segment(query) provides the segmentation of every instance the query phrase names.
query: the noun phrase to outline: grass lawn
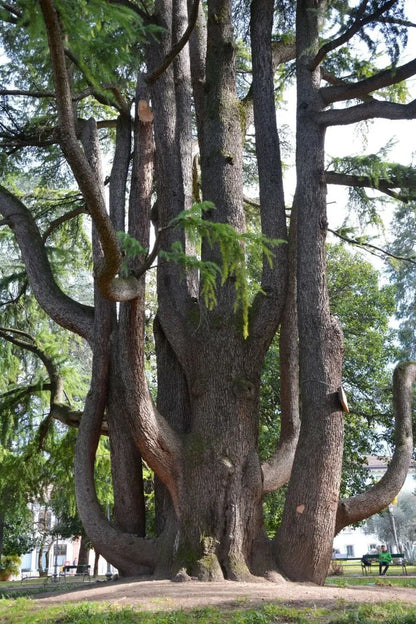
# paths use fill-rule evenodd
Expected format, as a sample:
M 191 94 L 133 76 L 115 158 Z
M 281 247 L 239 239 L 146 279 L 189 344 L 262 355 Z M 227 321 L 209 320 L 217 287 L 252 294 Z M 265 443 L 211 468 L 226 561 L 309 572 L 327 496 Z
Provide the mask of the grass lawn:
M 180 610 L 154 613 L 146 611 L 140 611 L 140 607 L 123 607 L 106 602 L 65 603 L 51 606 L 40 605 L 36 600 L 45 589 L 31 581 L 22 583 L 2 583 L 0 587 L 0 624 L 162 624 L 196 623 L 201 624 L 340 624 L 416 624 L 416 605 L 409 607 L 401 603 L 353 604 L 340 599 L 327 608 L 290 606 L 278 601 L 265 603 L 255 608 L 248 608 L 242 603 L 235 608 L 198 608 L 187 611 Z M 404 587 L 416 587 L 416 577 L 389 577 L 381 579 L 377 577 L 349 576 L 328 577 L 327 584 L 341 586 L 353 585 L 392 584 Z M 53 591 L 53 584 L 48 584 L 47 591 Z M 56 590 L 62 591 L 62 586 L 55 586 Z
M 121 607 L 100 603 L 67 604 L 39 609 L 34 602 L 27 598 L 0 599 L 0 622 L 10 624 L 138 624 L 180 624 L 184 623 L 215 624 L 227 623 L 232 624 L 356 624 L 414 624 L 416 620 L 416 607 L 407 607 L 397 603 L 371 604 L 348 604 L 341 601 L 335 604 L 333 608 L 315 608 L 311 607 L 297 608 L 278 603 L 270 603 L 254 609 L 239 608 L 232 610 L 226 609 L 200 608 L 185 612 L 180 610 L 167 613 L 158 613 L 142 612 L 132 607 Z

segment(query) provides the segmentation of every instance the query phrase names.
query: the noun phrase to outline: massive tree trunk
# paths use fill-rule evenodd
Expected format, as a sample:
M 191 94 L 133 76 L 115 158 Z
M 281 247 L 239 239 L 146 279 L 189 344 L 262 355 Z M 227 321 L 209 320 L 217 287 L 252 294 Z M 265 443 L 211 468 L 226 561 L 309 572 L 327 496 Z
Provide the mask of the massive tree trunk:
M 158 406 L 178 432 L 183 434 L 183 453 L 178 470 L 178 493 L 175 517 L 165 498 L 159 500 L 167 517 L 164 531 L 177 534 L 171 558 L 173 574 L 183 569 L 203 579 L 248 578 L 251 572 L 254 544 L 262 531 L 262 475 L 257 451 L 258 397 L 262 359 L 277 324 L 275 311 L 270 316 L 273 326 L 262 340 L 261 348 L 253 349 L 253 339 L 244 340 L 241 317 L 234 312 L 236 297 L 234 283 L 229 279 L 217 292 L 217 304 L 213 312 L 207 309 L 192 280 L 181 278 L 178 268 L 161 264 L 158 273 L 159 307 L 157 329 L 159 384 Z M 216 205 L 209 215 L 211 219 L 229 224 L 240 232 L 244 231 L 242 180 L 242 138 L 240 109 L 235 89 L 235 59 L 230 2 L 209 2 L 205 88 L 205 98 L 196 100 L 201 161 L 202 196 Z M 157 189 L 158 227 L 162 227 L 184 207 L 189 191 L 185 175 L 191 168 L 175 178 L 183 183 L 172 191 L 165 181 L 179 166 L 186 167 L 186 159 L 178 157 L 177 144 L 168 142 L 167 138 L 176 134 L 182 123 L 185 100 L 173 97 L 173 78 L 177 82 L 179 68 L 182 85 L 192 83 L 185 64 L 170 68 L 152 86 L 152 99 L 154 103 L 156 150 L 163 153 L 163 159 L 157 161 L 157 179 L 164 182 Z M 170 117 L 158 116 L 159 103 L 170 88 Z M 218 249 L 212 249 L 203 241 L 202 259 L 221 262 Z M 204 52 L 199 39 L 192 43 L 197 59 Z M 179 235 L 175 232 L 167 232 L 163 242 L 166 247 Z M 182 150 L 192 136 L 182 133 Z M 194 72 L 200 72 L 200 64 L 193 63 Z M 159 48 L 153 51 L 152 62 L 155 58 Z M 173 387 L 176 395 L 172 406 Z
M 125 576 L 154 571 L 157 576 L 196 576 L 203 580 L 246 579 L 279 567 L 288 578 L 322 583 L 326 575 L 335 531 L 378 510 L 399 488 L 411 454 L 410 388 L 415 376 L 414 363 L 396 373 L 397 451 L 386 479 L 371 492 L 350 501 L 339 501 L 344 421 L 337 393 L 342 381 L 342 332 L 330 314 L 326 280 L 325 247 L 327 226 L 324 150 L 325 128 L 339 118 L 336 111 L 323 111 L 327 105 L 340 98 L 339 91 L 321 88 L 320 22 L 328 7 L 326 1 L 300 0 L 297 4 L 297 187 L 288 236 L 274 90 L 276 46 L 271 46 L 275 4 L 272 0 L 251 1 L 252 86 L 243 104 L 238 98 L 231 0 L 207 0 L 207 16 L 196 1 L 156 0 L 152 22 L 162 28 L 144 46 L 148 74 L 138 74 L 133 120 L 128 103 L 117 92 L 116 146 L 107 199 L 101 172 L 97 129 L 94 120 L 77 123 L 75 98 L 71 91 L 59 18 L 52 0 L 39 0 L 48 35 L 56 94 L 60 144 L 93 219 L 94 311 L 71 300 L 56 286 L 41 237 L 29 210 L 9 192 L 0 188 L 0 207 L 20 246 L 34 295 L 52 319 L 86 339 L 93 350 L 91 385 L 79 427 L 75 468 L 77 503 L 84 527 L 95 548 Z M 248 319 L 243 318 L 233 274 L 217 284 L 215 309 L 206 306 L 198 273 L 164 259 L 173 244 L 194 254 L 187 232 L 171 223 L 197 199 L 212 203 L 205 217 L 243 234 L 246 230 L 243 196 L 243 144 L 252 98 L 259 180 L 261 231 L 267 238 L 285 241 L 273 249 L 273 264 L 263 258 L 260 292 L 253 299 Z M 280 324 L 281 373 L 281 436 L 274 455 L 261 466 L 258 451 L 259 399 L 263 359 Z M 154 326 L 157 358 L 158 394 L 155 404 L 150 396 L 145 369 L 145 272 L 160 251 L 157 273 L 158 310 Z M 94 480 L 95 453 L 103 429 L 110 437 L 115 522 L 110 525 L 98 500 Z M 281 528 L 272 545 L 265 535 L 262 514 L 262 497 L 290 479 Z M 155 472 L 158 539 L 146 539 L 142 471 L 142 457 Z M 150 213 L 155 228 L 156 248 L 124 259 L 115 233 L 120 230 L 147 249 L 150 239 Z M 199 258 L 222 265 L 221 247 L 202 240 Z M 194 179 L 192 118 L 195 113 L 201 179 Z M 293 58 L 293 46 L 280 45 L 281 60 Z M 386 72 L 376 86 L 390 84 Z M 367 82 L 358 93 L 372 88 Z M 248 336 L 242 331 L 247 320 Z

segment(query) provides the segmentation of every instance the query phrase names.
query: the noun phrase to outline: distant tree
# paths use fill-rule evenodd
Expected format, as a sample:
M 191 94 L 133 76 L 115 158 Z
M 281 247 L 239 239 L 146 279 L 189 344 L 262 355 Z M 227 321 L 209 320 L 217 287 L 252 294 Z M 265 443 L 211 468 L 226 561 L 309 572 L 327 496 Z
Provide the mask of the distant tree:
M 27 478 L 31 468 L 21 458 L 17 458 L 7 451 L 0 449 L 0 560 L 3 555 L 20 555 L 31 550 L 36 544 L 36 537 L 33 522 L 33 517 L 29 508 L 30 497 L 29 493 L 31 480 Z
M 415 494 L 403 494 L 398 497 L 397 504 L 392 506 L 391 510 L 387 509 L 380 513 L 366 520 L 366 530 L 379 536 L 381 542 L 395 545 L 393 522 L 395 527 L 397 537 L 403 553 L 404 546 L 409 543 L 413 544 L 416 537 L 416 498 Z
M 396 256 L 411 258 L 412 262 L 401 262 L 393 257 L 390 261 L 390 274 L 392 282 L 396 285 L 398 302 L 397 315 L 400 321 L 399 336 L 403 359 L 416 359 L 416 334 L 415 330 L 416 324 L 416 258 L 415 246 L 416 234 L 416 202 L 400 205 L 395 212 L 392 225 L 393 241 L 389 250 Z

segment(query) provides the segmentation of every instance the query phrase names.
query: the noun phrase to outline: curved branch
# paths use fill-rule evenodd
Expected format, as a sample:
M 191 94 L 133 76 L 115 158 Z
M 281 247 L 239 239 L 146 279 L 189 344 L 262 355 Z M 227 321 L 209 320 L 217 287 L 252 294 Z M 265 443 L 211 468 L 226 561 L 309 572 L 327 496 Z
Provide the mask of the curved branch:
M 52 319 L 63 327 L 80 335 L 91 343 L 93 339 L 93 309 L 75 301 L 61 291 L 54 279 L 39 230 L 29 210 L 14 196 L 6 189 L 0 186 L 0 212 L 14 233 L 22 255 L 31 287 L 39 304 Z
M 99 552 L 125 575 L 137 575 L 153 571 L 156 555 L 156 540 L 140 538 L 134 535 L 125 533 L 112 526 L 106 518 L 97 498 L 94 479 L 94 464 L 107 398 L 109 359 L 109 338 L 111 326 L 111 315 L 101 308 L 99 321 L 102 340 L 97 346 L 94 352 L 91 386 L 87 397 L 76 443 L 74 473 L 75 478 L 77 505 L 84 527 L 95 548 Z
M 341 86 L 324 87 L 320 89 L 320 94 L 325 105 L 328 105 L 338 101 L 350 100 L 360 98 L 374 91 L 400 82 L 415 75 L 416 71 L 416 59 L 413 60 L 401 66 L 388 69 L 380 72 L 366 79 L 357 82 L 353 84 L 348 84 Z
M 39 0 L 46 27 L 52 64 L 60 132 L 60 143 L 63 153 L 71 168 L 87 204 L 88 209 L 94 221 L 104 252 L 103 260 L 97 270 L 97 283 L 103 295 L 111 301 L 125 301 L 135 298 L 140 290 L 138 282 L 134 277 L 124 279 L 115 277 L 119 271 L 122 260 L 115 231 L 107 212 L 102 187 L 96 175 L 78 141 L 72 107 L 72 101 L 65 61 L 65 51 L 63 46 L 58 15 L 52 0 Z
M 162 73 L 166 70 L 188 42 L 198 18 L 199 6 L 200 0 L 194 0 L 189 17 L 189 22 L 185 31 L 180 39 L 172 48 L 168 53 L 159 68 L 156 69 L 151 75 L 146 77 L 145 80 L 149 85 L 153 84 Z
M 46 241 L 53 231 L 57 229 L 60 225 L 82 214 L 87 214 L 85 207 L 80 206 L 66 213 L 52 221 L 48 226 L 42 236 L 42 240 Z
M 395 451 L 386 472 L 379 482 L 367 491 L 351 498 L 339 501 L 336 523 L 336 533 L 346 526 L 364 519 L 385 509 L 400 491 L 406 478 L 413 451 L 412 418 L 412 387 L 416 379 L 416 362 L 405 362 L 396 367 L 393 377 L 393 408 L 395 420 Z
M 378 19 L 382 14 L 390 9 L 398 0 L 390 0 L 380 7 L 373 13 L 363 18 L 369 0 L 362 0 L 361 5 L 358 7 L 355 21 L 341 36 L 326 43 L 319 50 L 312 64 L 311 70 L 313 71 L 322 61 L 328 53 L 336 49 L 346 43 L 366 25 Z
M 318 114 L 318 121 L 322 126 L 347 125 L 374 118 L 381 118 L 393 120 L 408 120 L 416 118 L 416 99 L 406 104 L 400 104 L 376 100 L 363 104 L 343 109 L 326 110 Z

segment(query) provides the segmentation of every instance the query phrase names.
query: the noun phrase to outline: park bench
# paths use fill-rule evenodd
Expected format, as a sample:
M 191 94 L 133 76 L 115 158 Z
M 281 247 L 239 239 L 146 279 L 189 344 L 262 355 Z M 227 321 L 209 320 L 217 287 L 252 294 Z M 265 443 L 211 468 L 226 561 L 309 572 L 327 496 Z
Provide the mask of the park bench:
M 34 575 L 31 569 L 29 568 L 22 568 L 21 571 L 21 580 L 22 582 L 25 580 L 36 578 L 38 578 L 38 575 Z
M 332 559 L 332 564 L 341 566 L 342 569 L 349 566 L 353 566 L 358 568 L 358 564 L 360 564 L 362 574 L 365 575 L 371 574 L 371 570 L 374 569 L 378 572 L 378 554 L 365 554 L 365 558 L 370 562 L 370 565 L 365 565 L 361 557 L 354 557 L 336 558 Z M 407 575 L 407 569 L 403 553 L 392 553 L 392 560 L 388 567 L 400 567 L 403 575 Z
M 65 580 L 69 577 L 82 577 L 85 582 L 86 577 L 89 581 L 91 577 L 90 572 L 90 565 L 86 564 L 80 564 L 76 565 L 63 565 L 61 574 Z
M 369 572 L 371 572 L 371 567 L 376 566 L 378 572 L 378 564 L 379 566 L 378 558 L 378 554 L 365 554 L 365 558 L 369 561 L 370 565 L 366 565 L 361 558 L 361 563 L 362 573 L 367 576 Z M 407 575 L 407 570 L 405 561 L 403 553 L 392 553 L 392 560 L 388 567 L 392 567 L 397 566 L 401 567 L 403 575 Z
M 48 578 L 48 569 L 42 570 L 38 570 L 34 571 L 29 568 L 21 568 L 21 583 L 26 580 L 36 579 L 45 584 Z

